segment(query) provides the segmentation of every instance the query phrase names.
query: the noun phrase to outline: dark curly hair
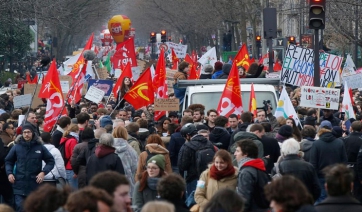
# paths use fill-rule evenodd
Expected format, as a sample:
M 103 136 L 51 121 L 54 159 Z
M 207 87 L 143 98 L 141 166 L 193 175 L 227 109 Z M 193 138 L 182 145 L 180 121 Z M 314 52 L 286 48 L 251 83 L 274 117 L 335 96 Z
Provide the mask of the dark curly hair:
M 173 201 L 180 200 L 182 192 L 185 192 L 186 186 L 186 184 L 184 180 L 180 175 L 176 174 L 168 174 L 170 175 L 164 177 L 160 179 L 157 186 L 157 190 L 161 198 L 165 199 L 166 200 Z

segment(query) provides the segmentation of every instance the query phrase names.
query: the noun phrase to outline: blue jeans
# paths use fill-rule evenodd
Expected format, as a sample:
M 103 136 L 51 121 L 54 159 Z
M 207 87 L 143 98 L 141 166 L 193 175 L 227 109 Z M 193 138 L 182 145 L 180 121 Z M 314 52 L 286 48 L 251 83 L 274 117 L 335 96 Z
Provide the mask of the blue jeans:
M 69 184 L 72 188 L 72 189 L 77 190 L 78 188 L 78 180 L 77 178 L 73 178 L 74 173 L 73 170 L 66 170 L 66 179 Z
M 172 166 L 172 172 L 176 174 L 179 174 L 179 170 L 177 166 Z
M 186 183 L 186 189 L 187 195 L 188 197 L 191 193 L 191 192 L 196 190 L 197 180 L 198 182 L 197 178 L 196 180 L 194 180 L 190 182 Z
M 314 205 L 316 205 L 320 203 L 325 199 L 326 199 L 327 195 L 324 184 L 325 184 L 325 178 L 317 178 L 319 179 L 320 189 L 321 187 L 321 192 L 320 196 L 316 201 Z
M 21 212 L 25 211 L 23 209 L 23 203 L 26 197 L 27 196 L 19 195 L 15 194 L 14 197 L 15 202 L 15 206 L 16 212 Z

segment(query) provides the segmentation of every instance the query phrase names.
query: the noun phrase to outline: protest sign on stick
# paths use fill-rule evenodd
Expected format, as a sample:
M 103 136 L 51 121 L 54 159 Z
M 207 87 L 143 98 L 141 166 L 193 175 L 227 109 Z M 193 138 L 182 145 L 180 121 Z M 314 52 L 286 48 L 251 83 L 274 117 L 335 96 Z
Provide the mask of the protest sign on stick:
M 102 90 L 93 86 L 91 86 L 88 90 L 84 98 L 95 103 L 97 103 L 101 102 L 105 94 L 106 93 Z
M 15 96 L 13 100 L 14 104 L 14 108 L 18 108 L 30 106 L 31 102 L 32 96 L 31 94 L 24 94 L 26 95 Z
M 318 87 L 306 86 L 302 86 L 301 89 L 301 99 L 300 106 L 304 107 L 308 107 L 325 109 L 338 110 L 339 106 L 340 89 L 326 88 Z

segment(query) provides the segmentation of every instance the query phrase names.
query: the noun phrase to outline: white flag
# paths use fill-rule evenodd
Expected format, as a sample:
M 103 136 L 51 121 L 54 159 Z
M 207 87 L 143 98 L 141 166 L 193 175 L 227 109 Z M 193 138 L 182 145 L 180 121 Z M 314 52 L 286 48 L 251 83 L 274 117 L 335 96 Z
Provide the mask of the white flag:
M 64 67 L 64 71 L 63 73 L 64 75 L 68 75 L 72 70 L 73 69 L 73 65 L 77 62 L 79 57 L 80 57 L 81 53 L 80 53 L 76 55 L 71 57 L 67 60 L 64 62 L 63 63 Z
M 281 116 L 285 118 L 293 118 L 296 124 L 301 126 L 301 124 L 297 114 L 295 110 L 284 86 L 279 99 L 277 107 L 275 112 L 275 116 L 276 118 Z
M 354 118 L 355 120 L 355 114 L 353 110 L 352 101 L 351 103 L 351 98 L 348 87 L 346 80 L 344 83 L 344 94 L 342 104 L 342 112 L 345 112 L 345 117 L 347 117 L 347 119 Z
M 356 67 L 352 59 L 350 54 L 348 54 L 346 58 L 346 59 L 342 72 L 342 76 L 344 76 L 356 74 Z
M 204 66 L 204 65 L 209 64 L 213 66 L 214 67 L 215 62 L 217 62 L 216 50 L 215 47 L 214 47 L 209 50 L 203 55 L 202 56 L 198 61 L 200 63 Z
M 154 79 L 155 75 L 155 69 L 153 65 L 153 63 L 150 68 L 152 80 Z

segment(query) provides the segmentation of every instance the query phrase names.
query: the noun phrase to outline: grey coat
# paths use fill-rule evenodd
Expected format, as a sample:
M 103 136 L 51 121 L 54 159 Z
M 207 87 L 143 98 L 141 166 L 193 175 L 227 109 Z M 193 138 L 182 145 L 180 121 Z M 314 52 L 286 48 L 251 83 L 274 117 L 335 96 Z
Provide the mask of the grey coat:
M 133 206 L 135 206 L 134 212 L 140 212 L 142 208 L 147 202 L 156 200 L 158 195 L 156 188 L 151 189 L 149 186 L 145 186 L 147 187 L 142 191 L 139 191 L 140 186 L 140 182 L 139 181 L 135 184 L 132 201 Z

